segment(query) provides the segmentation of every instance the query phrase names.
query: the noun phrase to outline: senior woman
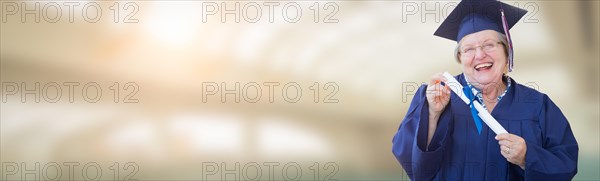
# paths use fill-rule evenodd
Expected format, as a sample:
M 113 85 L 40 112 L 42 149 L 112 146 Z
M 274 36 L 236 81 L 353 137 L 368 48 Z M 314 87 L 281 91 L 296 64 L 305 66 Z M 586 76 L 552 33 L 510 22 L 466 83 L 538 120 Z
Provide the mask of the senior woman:
M 420 87 L 414 97 L 406 115 L 393 139 L 393 153 L 412 180 L 571 180 L 577 172 L 578 145 L 566 118 L 558 107 L 544 94 L 520 84 L 506 74 L 512 70 L 512 47 L 508 31 L 527 11 L 493 0 L 471 1 L 461 1 L 434 34 L 458 42 L 455 56 L 462 68 L 463 73 L 455 77 L 465 88 L 466 96 L 479 103 L 509 132 L 497 135 L 482 123 L 473 107 L 464 103 L 456 94 L 451 93 L 448 86 L 441 83 L 447 81 L 440 73 L 433 75 L 429 84 Z

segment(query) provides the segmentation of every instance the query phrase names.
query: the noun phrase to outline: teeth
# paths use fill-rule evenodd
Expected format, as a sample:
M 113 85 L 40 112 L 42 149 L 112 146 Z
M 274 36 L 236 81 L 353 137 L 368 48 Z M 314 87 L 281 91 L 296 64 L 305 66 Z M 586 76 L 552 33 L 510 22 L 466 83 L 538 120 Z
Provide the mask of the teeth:
M 480 64 L 475 67 L 475 69 L 479 69 L 485 67 L 491 66 L 493 64 L 489 63 L 482 63 L 484 64 Z

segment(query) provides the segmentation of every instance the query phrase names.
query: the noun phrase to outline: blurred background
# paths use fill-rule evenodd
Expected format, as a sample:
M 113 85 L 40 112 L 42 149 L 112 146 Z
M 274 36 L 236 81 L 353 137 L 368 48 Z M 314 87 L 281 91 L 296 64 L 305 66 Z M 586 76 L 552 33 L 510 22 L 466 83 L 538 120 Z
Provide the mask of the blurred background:
M 308 180 L 338 179 L 343 180 L 406 180 L 407 176 L 391 152 L 391 140 L 405 114 L 416 87 L 429 79 L 430 75 L 443 71 L 460 74 L 460 67 L 453 57 L 455 43 L 432 34 L 458 2 L 451 1 L 86 1 L 1 1 L 0 60 L 2 101 L 0 111 L 2 179 L 69 178 L 69 164 L 75 163 L 73 178 L 124 179 L 128 175 L 141 180 L 220 180 L 257 178 L 261 180 L 293 178 Z M 580 146 L 579 171 L 574 180 L 600 180 L 599 108 L 599 1 L 503 1 L 530 11 L 511 31 L 515 52 L 515 70 L 509 74 L 518 82 L 529 85 L 550 96 L 568 118 Z M 278 164 L 268 178 L 270 163 Z M 83 168 L 102 168 L 101 174 Z M 77 84 L 70 95 L 67 84 Z M 35 101 L 36 94 L 41 96 L 39 103 Z M 29 94 L 20 94 L 25 88 Z

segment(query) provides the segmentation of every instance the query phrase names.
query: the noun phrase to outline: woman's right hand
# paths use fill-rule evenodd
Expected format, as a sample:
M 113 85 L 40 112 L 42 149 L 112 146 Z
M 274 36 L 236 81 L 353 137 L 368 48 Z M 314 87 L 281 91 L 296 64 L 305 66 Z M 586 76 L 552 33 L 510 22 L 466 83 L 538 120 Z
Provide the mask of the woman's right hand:
M 440 82 L 447 82 L 447 80 L 442 73 L 435 73 L 432 77 L 426 90 L 426 95 L 429 106 L 429 115 L 435 117 L 439 117 L 439 116 L 448 104 L 450 99 L 450 88 L 447 83 L 443 87 Z
M 450 88 L 448 84 L 444 86 L 441 85 L 441 82 L 447 82 L 447 80 L 442 73 L 438 73 L 433 75 L 430 81 L 426 90 L 426 97 L 428 102 L 429 112 L 429 121 L 428 134 L 427 145 L 430 144 L 437 127 L 438 122 L 442 112 L 448 104 L 450 99 Z

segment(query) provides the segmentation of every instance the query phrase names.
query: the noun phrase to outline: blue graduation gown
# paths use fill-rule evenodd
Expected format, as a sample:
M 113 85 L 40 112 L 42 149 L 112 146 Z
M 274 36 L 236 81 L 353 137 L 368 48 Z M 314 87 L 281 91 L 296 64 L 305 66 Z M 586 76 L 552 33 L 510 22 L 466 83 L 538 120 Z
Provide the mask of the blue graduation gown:
M 452 93 L 450 102 L 441 115 L 431 143 L 427 146 L 428 124 L 428 104 L 426 98 L 426 85 L 422 85 L 415 94 L 407 113 L 393 139 L 393 153 L 412 180 L 571 180 L 577 172 L 578 145 L 566 118 L 558 107 L 552 102 L 548 96 L 528 87 L 521 85 L 511 79 L 513 84 L 502 99 L 497 104 L 491 114 L 510 133 L 524 138 L 527 146 L 525 162 L 525 170 L 509 162 L 501 155 L 498 141 L 494 139 L 495 133 L 484 124 L 480 135 L 477 131 L 469 108 L 456 94 Z M 455 77 L 463 86 L 467 86 L 463 73 Z

